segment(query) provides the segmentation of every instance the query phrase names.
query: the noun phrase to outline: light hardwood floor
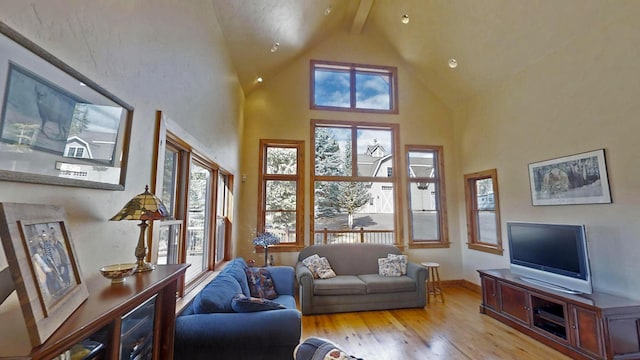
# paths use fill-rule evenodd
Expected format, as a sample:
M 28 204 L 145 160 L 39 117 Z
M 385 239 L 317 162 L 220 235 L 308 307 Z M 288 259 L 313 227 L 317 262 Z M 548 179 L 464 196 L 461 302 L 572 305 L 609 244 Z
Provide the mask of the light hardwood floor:
M 368 360 L 442 359 L 451 360 L 484 360 L 503 359 L 532 360 L 566 360 L 570 358 L 515 330 L 479 312 L 481 297 L 478 293 L 462 287 L 448 287 L 444 289 L 445 303 L 431 299 L 431 303 L 423 309 L 408 309 L 321 315 L 305 315 L 302 320 L 302 339 L 312 336 L 328 339 L 336 344 L 349 354 Z

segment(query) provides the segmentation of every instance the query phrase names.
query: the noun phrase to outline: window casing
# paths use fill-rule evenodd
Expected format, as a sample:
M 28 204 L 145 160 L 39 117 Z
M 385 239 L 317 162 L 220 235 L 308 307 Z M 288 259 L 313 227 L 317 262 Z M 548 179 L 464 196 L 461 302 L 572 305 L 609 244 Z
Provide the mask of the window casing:
M 443 150 L 441 146 L 413 145 L 405 145 L 405 151 L 408 165 L 407 188 L 410 232 L 408 245 L 412 248 L 428 248 L 449 247 L 447 223 L 447 215 L 446 206 Z
M 164 150 L 162 174 L 155 174 L 161 181 L 160 198 L 176 220 L 154 222 L 159 228 L 157 264 L 191 263 L 184 277 L 187 286 L 194 283 L 227 257 L 226 251 L 229 247 L 231 225 L 228 217 L 230 202 L 232 177 L 215 164 L 196 152 L 190 145 L 167 131 Z
M 259 197 L 260 205 L 257 226 L 257 232 L 261 233 L 267 231 L 272 233 L 280 238 L 280 244 L 274 245 L 269 249 L 282 250 L 296 250 L 304 247 L 304 239 L 303 235 L 304 227 L 304 189 L 303 185 L 304 167 L 304 141 L 276 140 L 261 139 L 260 144 L 260 162 Z M 256 251 L 264 251 L 259 246 Z
M 398 128 L 397 124 L 360 123 L 320 120 L 312 120 L 311 134 L 314 164 L 312 171 L 312 211 L 313 221 L 311 229 L 313 235 L 312 244 L 346 242 L 369 242 L 402 245 L 398 242 L 402 237 L 401 228 L 397 226 L 399 222 L 397 177 L 392 169 L 397 166 L 397 145 Z
M 311 75 L 310 104 L 311 109 L 387 113 L 398 114 L 397 76 L 397 68 L 393 67 L 366 65 L 311 60 Z
M 495 254 L 502 255 L 503 251 L 501 236 L 501 226 L 499 206 L 497 171 L 496 169 L 483 171 L 464 175 L 466 208 L 467 222 L 468 244 L 469 249 L 487 252 Z

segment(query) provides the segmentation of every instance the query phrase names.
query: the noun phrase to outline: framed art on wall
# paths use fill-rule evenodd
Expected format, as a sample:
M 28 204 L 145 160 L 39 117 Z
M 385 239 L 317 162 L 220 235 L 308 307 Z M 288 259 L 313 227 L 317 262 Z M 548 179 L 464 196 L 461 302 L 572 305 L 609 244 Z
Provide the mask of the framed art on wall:
M 64 209 L 51 205 L 8 203 L 0 203 L 0 236 L 15 288 L 20 302 L 30 341 L 33 347 L 40 345 L 55 331 L 88 296 L 87 287 L 82 278 L 73 244 L 65 218 Z
M 606 166 L 604 149 L 592 151 L 554 159 L 529 164 L 529 173 L 532 201 L 533 205 L 561 205 L 612 203 Z
M 0 21 L 0 180 L 61 185 L 123 191 L 124 187 L 133 108 L 80 73 L 4 24 Z

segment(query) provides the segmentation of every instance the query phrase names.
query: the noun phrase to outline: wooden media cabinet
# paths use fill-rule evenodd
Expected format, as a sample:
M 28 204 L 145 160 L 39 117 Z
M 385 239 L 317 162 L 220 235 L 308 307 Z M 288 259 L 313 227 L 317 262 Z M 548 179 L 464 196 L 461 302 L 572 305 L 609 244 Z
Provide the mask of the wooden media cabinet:
M 32 349 L 17 298 L 6 311 L 0 311 L 0 359 L 66 360 L 71 359 L 115 360 L 120 359 L 146 359 L 161 360 L 173 358 L 176 299 L 176 293 L 189 264 L 179 265 L 158 265 L 156 270 L 135 274 L 127 278 L 124 283 L 111 285 L 110 280 L 104 278 L 96 272 L 86 280 L 89 296 L 54 333 L 39 346 Z
M 482 301 L 480 312 L 508 325 L 542 342 L 575 359 L 640 359 L 640 302 L 613 295 L 597 292 L 579 295 L 569 294 L 539 286 L 524 281 L 517 275 L 512 274 L 508 268 L 494 270 L 479 270 L 482 290 Z

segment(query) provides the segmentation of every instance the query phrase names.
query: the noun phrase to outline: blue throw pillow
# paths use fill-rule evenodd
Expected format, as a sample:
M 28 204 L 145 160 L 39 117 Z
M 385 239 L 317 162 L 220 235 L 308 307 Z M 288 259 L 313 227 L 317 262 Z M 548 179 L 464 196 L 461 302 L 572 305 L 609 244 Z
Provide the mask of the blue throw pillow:
M 220 274 L 215 278 L 194 298 L 193 309 L 195 313 L 216 313 L 220 312 L 224 313 L 235 312 L 231 306 L 232 299 L 237 294 L 242 293 L 242 289 L 236 280 L 230 274 Z
M 247 278 L 251 296 L 254 297 L 269 299 L 271 300 L 276 298 L 278 295 L 275 288 L 271 274 L 267 268 L 251 268 L 247 267 L 245 270 Z
M 286 307 L 274 301 L 266 299 L 253 297 L 248 297 L 242 294 L 237 294 L 232 300 L 231 305 L 234 311 L 239 313 L 263 311 L 281 309 L 286 309 Z

